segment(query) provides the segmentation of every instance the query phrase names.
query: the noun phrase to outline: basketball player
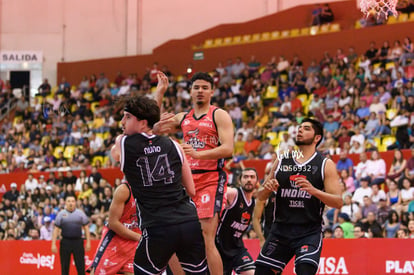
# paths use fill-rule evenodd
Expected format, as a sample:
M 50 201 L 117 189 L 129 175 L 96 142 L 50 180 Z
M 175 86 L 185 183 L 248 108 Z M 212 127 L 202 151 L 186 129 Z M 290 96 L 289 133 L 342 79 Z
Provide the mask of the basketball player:
M 151 128 L 160 119 L 160 111 L 156 101 L 145 96 L 132 96 L 124 99 L 124 110 L 121 122 L 124 134 L 117 137 L 115 144 L 111 150 L 112 157 L 121 163 L 121 168 L 130 186 L 137 205 L 137 212 L 139 219 L 139 226 L 142 231 L 142 236 L 135 254 L 134 265 L 134 274 L 160 274 L 165 270 L 169 259 L 175 252 L 185 272 L 192 274 L 205 274 L 207 268 L 204 243 L 200 224 L 195 206 L 187 194 L 194 196 L 195 191 L 190 169 L 183 151 L 178 144 L 167 137 L 154 135 Z
M 253 212 L 255 201 L 253 194 L 258 180 L 257 171 L 253 168 L 245 168 L 239 178 L 240 186 L 239 188 L 228 187 L 226 195 L 227 205 L 221 216 L 216 235 L 216 244 L 219 252 L 222 258 L 224 274 L 231 275 L 233 270 L 238 274 L 249 275 L 253 275 L 255 267 L 253 259 L 245 247 L 243 240 L 243 236 L 246 232 L 249 226 Z
M 108 226 L 104 227 L 101 240 L 99 244 L 93 261 L 91 266 L 86 270 L 92 274 L 115 274 L 120 273 L 133 275 L 134 271 L 133 264 L 135 251 L 141 236 L 141 231 L 139 230 L 136 209 L 136 204 L 132 194 L 131 189 L 128 183 L 124 182 L 115 189 L 112 202 L 109 209 L 109 217 Z
M 155 125 L 154 130 L 158 133 L 163 133 L 174 132 L 181 128 L 184 135 L 184 143 L 182 147 L 188 158 L 196 190 L 196 194 L 193 198 L 196 205 L 203 232 L 206 249 L 207 261 L 211 275 L 223 275 L 223 267 L 220 255 L 215 245 L 215 236 L 219 219 L 219 215 L 223 208 L 224 202 L 224 196 L 227 186 L 227 173 L 223 170 L 224 162 L 224 158 L 231 157 L 233 150 L 233 143 L 234 129 L 231 118 L 227 112 L 210 104 L 211 99 L 214 92 L 212 77 L 206 73 L 199 72 L 194 74 L 191 80 L 191 95 L 194 108 L 187 113 L 183 112 L 175 115 L 171 114 L 163 114 L 160 122 Z
M 338 209 L 342 206 L 341 190 L 334 162 L 322 156 L 316 149 L 323 137 L 323 128 L 320 122 L 306 117 L 299 126 L 295 141 L 299 150 L 290 152 L 290 156 L 275 161 L 272 170 L 263 187 L 258 193 L 258 198 L 264 200 L 273 192 L 277 191 L 276 196 L 275 220 L 272 226 L 271 231 L 256 261 L 256 269 L 255 274 L 261 275 L 274 274 L 280 274 L 293 256 L 295 256 L 295 271 L 297 275 L 310 274 L 316 274 L 322 247 L 322 215 L 325 204 Z
M 260 247 L 262 247 L 269 233 L 275 217 L 274 216 L 276 193 L 272 192 L 269 198 L 265 200 L 261 200 L 257 199 L 255 202 L 255 206 L 253 211 L 253 215 L 252 224 L 255 232 L 258 238 L 260 243 Z

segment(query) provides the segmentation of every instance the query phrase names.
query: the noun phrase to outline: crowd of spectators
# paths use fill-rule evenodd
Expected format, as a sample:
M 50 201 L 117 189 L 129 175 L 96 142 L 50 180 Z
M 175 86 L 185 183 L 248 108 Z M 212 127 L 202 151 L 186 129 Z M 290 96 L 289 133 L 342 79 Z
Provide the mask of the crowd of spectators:
M 410 38 L 404 38 L 403 46 L 399 41 L 394 41 L 392 48 L 387 40 L 380 49 L 372 41 L 365 52 L 357 53 L 352 46 L 346 52 L 340 48 L 333 54 L 326 52 L 319 58 L 315 56 L 312 62 L 306 65 L 295 55 L 290 61 L 283 56 L 273 57 L 267 61 L 259 61 L 253 55 L 246 64 L 241 57 L 227 60 L 226 65 L 220 64 L 211 71 L 216 87 L 213 104 L 227 110 L 232 118 L 236 129 L 233 162 L 237 164 L 247 159 L 275 159 L 275 149 L 292 150 L 298 123 L 307 115 L 317 117 L 324 125 L 325 138 L 318 150 L 327 155 L 339 154 L 338 171 L 344 184 L 344 208 L 339 211 L 327 210 L 327 231 L 334 231 L 347 220 L 354 226 L 361 225 L 362 230 L 376 236 L 369 225 L 372 217 L 365 208 L 367 197 L 377 209 L 374 216 L 387 236 L 385 215 L 382 211 L 384 205 L 395 212 L 402 229 L 409 229 L 414 237 L 414 226 L 410 226 L 412 214 L 414 159 L 407 160 L 403 166 L 400 155 L 388 172 L 377 151 L 385 149 L 378 140 L 393 133 L 395 139 L 387 148 L 400 150 L 410 148 L 414 141 L 414 95 L 413 80 L 406 77 L 404 67 L 410 64 L 413 49 Z M 91 231 L 98 239 L 110 202 L 114 184 L 96 176 L 96 169 L 117 166 L 108 154 L 115 137 L 122 132 L 118 123 L 121 113 L 116 99 L 126 94 L 139 93 L 151 96 L 157 84 L 156 72 L 161 69 L 169 78 L 170 86 L 165 94 L 164 109 L 174 113 L 189 110 L 191 103 L 189 91 L 193 70 L 177 76 L 170 72 L 167 67 L 154 63 L 142 76 L 132 73 L 125 77 L 120 71 L 114 80 L 109 80 L 104 73 L 85 77 L 78 83 L 70 83 L 64 78 L 54 87 L 45 79 L 34 98 L 29 101 L 23 96 L 19 98 L 14 120 L 4 119 L 1 125 L 0 142 L 1 173 L 28 172 L 28 180 L 18 191 L 14 188 L 4 195 L 0 209 L 1 239 L 27 239 L 46 238 L 53 223 L 54 216 L 63 205 L 63 198 L 68 193 L 76 193 L 79 205 L 91 218 Z M 347 153 L 359 153 L 362 161 L 355 165 L 347 160 Z M 387 191 L 381 200 L 373 195 L 375 188 Z M 40 171 L 49 173 L 49 177 L 35 179 L 32 174 Z M 12 95 L 6 83 L 2 87 L 2 93 Z M 72 175 L 73 170 L 85 171 L 78 178 Z M 371 150 L 371 160 L 362 155 Z M 358 191 L 366 185 L 370 191 L 364 192 Z M 388 114 L 391 109 L 394 115 Z

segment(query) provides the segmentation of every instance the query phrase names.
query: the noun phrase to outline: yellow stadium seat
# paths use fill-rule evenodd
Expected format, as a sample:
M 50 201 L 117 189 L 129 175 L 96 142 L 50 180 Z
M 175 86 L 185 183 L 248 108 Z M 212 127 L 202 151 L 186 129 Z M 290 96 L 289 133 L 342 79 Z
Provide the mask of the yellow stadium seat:
M 313 26 L 311 27 L 310 28 L 310 34 L 313 35 L 317 35 L 319 32 L 319 26 Z
M 288 133 L 288 131 L 279 131 L 278 134 L 278 139 L 281 140 L 283 139 L 283 135 L 284 133 Z
M 98 137 L 102 139 L 103 141 L 104 139 L 104 134 L 102 133 L 95 133 L 96 137 Z
M 308 103 L 308 95 L 304 94 L 301 94 L 297 95 L 297 98 L 301 100 L 303 106 L 304 105 Z
M 221 46 L 223 43 L 223 38 L 215 38 L 214 41 L 213 46 L 218 47 L 216 46 Z
M 56 146 L 54 149 L 53 155 L 57 158 L 59 158 L 59 156 L 60 152 L 64 152 L 64 147 L 62 146 Z
M 279 143 L 278 136 L 276 132 L 269 132 L 266 134 L 266 138 L 267 136 L 270 140 L 270 142 L 273 146 L 277 146 Z
M 398 23 L 397 18 L 394 16 L 389 16 L 387 22 L 387 24 L 393 24 Z
M 24 149 L 23 150 L 23 155 L 27 157 L 29 156 L 30 148 L 29 147 Z
M 65 154 L 63 154 L 65 158 L 70 159 L 72 158 L 75 150 L 75 146 L 71 145 L 67 145 L 69 146 L 65 146 L 64 153 Z
M 405 22 L 409 20 L 409 14 L 407 13 L 400 13 L 398 16 L 398 22 Z
M 13 124 L 12 124 L 14 128 L 17 123 L 18 122 L 24 118 L 21 116 L 15 116 L 13 120 Z
M 95 163 L 98 161 L 100 161 L 101 164 L 103 164 L 103 157 L 101 156 L 94 156 L 92 160 L 92 164 L 93 166 L 97 164 Z
M 150 90 L 153 95 L 156 91 L 157 89 L 157 88 L 155 85 L 153 88 L 152 86 Z
M 103 159 L 102 164 L 104 164 L 102 165 L 106 167 L 106 165 L 110 159 L 109 156 L 104 156 Z
M 103 139 L 104 141 L 109 138 L 110 134 L 110 132 L 108 131 L 106 132 L 104 132 L 103 135 Z
M 290 32 L 290 36 L 292 37 L 296 37 L 300 35 L 300 31 L 299 28 L 293 28 L 295 29 L 291 29 Z
M 355 23 L 355 29 L 359 29 L 362 28 L 361 21 L 360 20 L 356 20 Z
M 280 31 L 275 31 L 271 32 L 271 39 L 279 39 L 280 37 Z
M 325 33 L 329 32 L 330 28 L 329 24 L 324 24 L 320 26 L 320 31 L 321 33 Z
M 91 108 L 91 110 L 94 114 L 95 112 L 97 107 L 98 108 L 100 104 L 99 102 L 92 102 L 90 106 Z
M 290 30 L 284 30 L 283 32 L 282 30 L 281 37 L 284 38 L 288 38 L 290 35 Z
M 333 32 L 337 32 L 341 30 L 340 24 L 339 23 L 335 23 L 335 24 L 330 25 L 330 31 Z
M 242 39 L 243 38 L 239 35 L 235 36 L 233 38 L 233 44 L 237 44 L 241 43 Z
M 270 39 L 270 32 L 263 32 L 261 35 L 261 40 L 264 40 L 265 41 Z
M 252 38 L 250 34 L 245 34 L 247 35 L 243 35 L 242 40 L 243 43 L 247 43 L 251 42 L 251 38 Z
M 301 28 L 300 33 L 300 35 L 306 36 L 310 34 L 310 28 L 306 27 L 305 28 Z
M 409 16 L 409 20 L 408 18 L 409 21 L 414 21 L 414 12 L 411 12 Z
M 83 96 L 84 99 L 88 101 L 93 101 L 93 93 L 91 92 L 86 92 Z
M 398 110 L 393 108 L 391 109 L 387 109 L 386 112 L 386 118 L 389 120 L 391 120 L 397 115 L 398 111 Z
M 269 107 L 269 112 L 274 113 L 275 112 L 279 112 L 279 107 Z
M 246 111 L 242 111 L 242 121 L 247 122 L 248 120 L 247 112 Z
M 53 95 L 59 90 L 59 87 L 58 86 L 54 86 L 53 88 L 52 86 L 51 93 L 53 99 Z
M 206 39 L 203 45 L 204 48 L 209 48 L 213 46 L 213 39 Z
M 262 40 L 261 39 L 261 34 L 259 33 L 254 33 L 251 38 L 252 41 L 255 42 Z
M 382 137 L 382 139 L 381 144 L 386 146 L 386 147 L 395 143 L 396 141 L 396 137 L 391 135 L 386 136 Z
M 264 98 L 267 99 L 274 99 L 278 97 L 278 87 L 274 85 L 275 86 L 269 86 L 266 88 L 266 92 Z
M 229 45 L 232 44 L 232 39 L 234 38 L 230 37 L 225 37 L 223 42 L 225 45 Z
M 395 67 L 395 66 L 394 62 L 387 62 L 385 68 L 387 70 L 389 70 Z

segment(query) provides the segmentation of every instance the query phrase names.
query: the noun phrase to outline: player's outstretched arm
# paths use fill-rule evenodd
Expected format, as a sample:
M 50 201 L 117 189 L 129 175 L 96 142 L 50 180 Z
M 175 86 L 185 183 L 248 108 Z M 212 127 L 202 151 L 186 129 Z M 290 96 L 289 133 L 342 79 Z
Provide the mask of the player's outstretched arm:
M 255 206 L 254 208 L 252 221 L 253 227 L 254 230 L 259 239 L 260 243 L 261 248 L 262 247 L 265 241 L 265 239 L 262 228 L 261 221 L 261 220 L 266 202 L 266 200 L 261 200 L 257 199 L 255 202 Z
M 157 102 L 160 109 L 161 113 L 163 112 L 163 98 L 165 93 L 168 88 L 169 84 L 168 78 L 163 72 L 159 71 L 158 70 L 157 75 L 158 82 L 155 94 L 155 99 Z
M 179 144 L 174 141 L 173 142 L 177 148 L 180 152 L 182 156 L 183 163 L 182 164 L 182 181 L 183 185 L 185 188 L 187 193 L 190 197 L 194 197 L 196 193 L 193 179 L 190 166 L 182 148 L 181 148 Z
M 109 211 L 108 227 L 118 235 L 123 238 L 138 241 L 140 240 L 141 235 L 127 228 L 120 222 L 120 217 L 121 219 L 124 209 L 125 203 L 130 197 L 130 190 L 125 184 L 121 184 L 121 185 L 117 187 L 113 195 L 113 199 L 110 206 Z
M 183 118 L 185 114 L 184 112 L 176 114 L 175 115 L 171 113 L 162 113 L 160 119 L 161 120 L 154 124 L 153 129 L 154 134 L 158 135 L 174 133 L 178 132 L 180 129 L 180 123 Z

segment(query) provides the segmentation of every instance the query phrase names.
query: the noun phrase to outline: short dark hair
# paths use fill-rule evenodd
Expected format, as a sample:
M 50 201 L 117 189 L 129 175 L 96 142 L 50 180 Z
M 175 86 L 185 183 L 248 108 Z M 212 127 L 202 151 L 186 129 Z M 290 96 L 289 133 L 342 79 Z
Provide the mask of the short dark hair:
M 152 128 L 154 124 L 160 120 L 160 109 L 156 101 L 146 96 L 138 95 L 134 95 L 123 98 L 122 100 L 124 104 L 124 110 L 130 113 L 135 116 L 139 120 L 147 120 L 149 128 Z
M 249 168 L 244 168 L 240 174 L 239 178 L 241 179 L 243 175 L 244 172 L 249 171 L 254 171 L 256 175 L 257 180 L 258 178 L 258 174 L 256 169 L 251 167 L 247 167 Z
M 302 119 L 302 123 L 306 122 L 310 122 L 312 125 L 313 130 L 314 128 L 315 134 L 315 135 L 319 135 L 322 137 L 316 145 L 317 148 L 322 141 L 324 137 L 323 130 L 323 125 L 317 120 L 309 117 Z
M 194 74 L 191 79 L 191 85 L 197 80 L 203 80 L 209 82 L 211 84 L 211 88 L 213 88 L 214 84 L 214 80 L 213 79 L 208 73 L 202 72 L 198 72 Z

